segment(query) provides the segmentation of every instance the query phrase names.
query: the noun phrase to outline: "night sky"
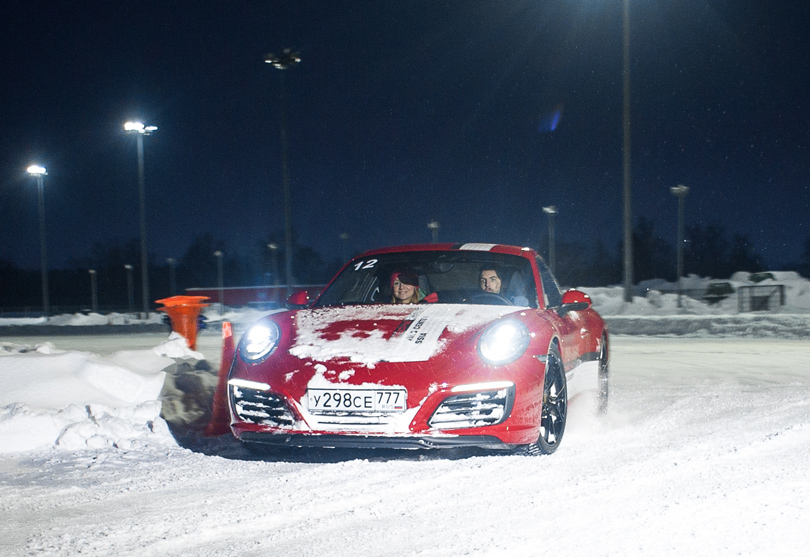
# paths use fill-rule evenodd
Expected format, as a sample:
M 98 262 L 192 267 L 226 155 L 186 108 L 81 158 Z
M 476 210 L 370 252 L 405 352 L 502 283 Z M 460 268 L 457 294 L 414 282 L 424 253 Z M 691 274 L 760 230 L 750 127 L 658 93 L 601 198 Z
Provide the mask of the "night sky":
M 265 54 L 292 47 L 303 62 L 284 74 L 288 101 L 289 162 L 295 240 L 316 249 L 327 262 L 341 255 L 340 233 L 350 234 L 350 252 L 386 245 L 430 241 L 429 220 L 439 220 L 441 241 L 509 243 L 537 247 L 549 226 L 541 207 L 557 205 L 556 235 L 559 241 L 595 243 L 617 251 L 622 236 L 622 21 L 620 0 L 360 1 L 60 1 L 4 0 L 0 9 L 0 50 L 3 58 L 0 96 L 0 258 L 25 268 L 39 268 L 39 227 L 35 181 L 24 170 L 34 161 L 46 167 L 45 198 L 50 267 L 65 267 L 75 258 L 88 257 L 95 242 L 125 242 L 139 238 L 136 140 L 121 127 L 132 118 L 160 128 L 145 140 L 149 251 L 160 260 L 181 257 L 195 236 L 211 231 L 229 253 L 253 250 L 257 241 L 283 238 L 279 71 L 264 63 Z M 800 260 L 810 229 L 810 111 L 808 104 L 810 3 L 743 0 L 631 0 L 633 217 L 653 219 L 658 234 L 675 245 L 677 201 L 668 188 L 683 183 L 691 188 L 686 204 L 686 225 L 722 224 L 727 234 L 744 233 L 772 269 Z

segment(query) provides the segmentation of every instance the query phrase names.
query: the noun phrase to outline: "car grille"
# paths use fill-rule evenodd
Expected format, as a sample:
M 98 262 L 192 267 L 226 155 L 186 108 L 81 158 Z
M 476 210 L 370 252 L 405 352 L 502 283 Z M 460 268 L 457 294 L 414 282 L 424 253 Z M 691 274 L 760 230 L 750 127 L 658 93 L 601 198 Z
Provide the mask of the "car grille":
M 294 417 L 282 399 L 278 396 L 268 392 L 232 385 L 230 391 L 232 408 L 239 419 L 245 422 L 278 427 L 291 427 L 294 423 Z
M 350 413 L 325 414 L 313 414 L 307 419 L 314 428 L 333 429 L 343 429 L 347 427 L 357 427 L 361 428 L 370 427 L 376 429 L 390 424 L 401 414 L 387 413 Z
M 435 411 L 428 422 L 429 427 L 444 429 L 451 429 L 480 427 L 494 425 L 502 422 L 509 416 L 514 398 L 514 386 L 493 390 L 465 393 L 451 396 L 444 400 Z

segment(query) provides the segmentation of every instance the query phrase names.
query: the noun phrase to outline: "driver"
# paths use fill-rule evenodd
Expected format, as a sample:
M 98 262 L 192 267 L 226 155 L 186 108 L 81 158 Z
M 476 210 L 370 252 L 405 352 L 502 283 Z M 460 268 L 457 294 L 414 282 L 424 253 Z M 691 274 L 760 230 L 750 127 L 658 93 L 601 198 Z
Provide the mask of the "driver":
M 496 294 L 501 294 L 502 280 L 501 276 L 502 272 L 496 265 L 482 267 L 479 274 L 479 283 L 480 287 L 484 292 Z
M 498 266 L 493 264 L 482 266 L 479 273 L 479 286 L 483 292 L 500 295 L 514 305 L 524 306 L 528 306 L 528 298 L 521 295 L 507 295 L 507 286 L 503 282 L 504 271 Z

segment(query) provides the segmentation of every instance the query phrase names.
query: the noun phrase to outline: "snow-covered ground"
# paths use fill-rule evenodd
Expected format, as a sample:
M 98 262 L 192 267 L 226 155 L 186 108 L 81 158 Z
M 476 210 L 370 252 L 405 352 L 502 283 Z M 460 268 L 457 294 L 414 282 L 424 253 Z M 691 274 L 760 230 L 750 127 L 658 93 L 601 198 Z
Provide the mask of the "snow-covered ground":
M 611 407 L 607 417 L 596 419 L 587 400 L 574 401 L 562 449 L 550 457 L 488 455 L 477 451 L 455 451 L 448 454 L 332 451 L 300 453 L 258 459 L 227 435 L 207 439 L 199 434 L 210 414 L 205 397 L 216 381 L 221 341 L 214 330 L 202 332 L 195 353 L 182 340 L 158 333 L 98 336 L 4 337 L 0 326 L 0 545 L 1 555 L 428 555 L 730 555 L 805 555 L 809 541 L 810 485 L 806 478 L 810 452 L 810 344 L 807 340 L 810 291 L 805 280 L 793 276 L 784 307 L 774 314 L 738 314 L 734 300 L 712 307 L 688 300 L 686 308 L 677 308 L 676 295 L 655 293 L 630 305 L 621 302 L 621 289 L 589 289 L 597 308 L 613 323 L 623 323 L 635 335 L 613 334 L 611 348 Z M 725 321 L 734 325 L 715 329 L 687 324 Z M 256 315 L 233 314 L 222 316 L 241 324 Z M 664 330 L 652 331 L 654 321 L 670 323 Z

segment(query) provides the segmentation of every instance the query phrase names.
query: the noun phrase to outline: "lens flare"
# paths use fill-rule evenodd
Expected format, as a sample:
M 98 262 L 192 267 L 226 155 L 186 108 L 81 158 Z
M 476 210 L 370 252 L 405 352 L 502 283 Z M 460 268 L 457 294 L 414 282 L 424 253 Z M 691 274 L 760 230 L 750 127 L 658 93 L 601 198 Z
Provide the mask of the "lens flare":
M 539 132 L 550 132 L 556 130 L 562 117 L 563 111 L 563 104 L 559 103 L 551 110 L 542 111 L 539 118 Z

